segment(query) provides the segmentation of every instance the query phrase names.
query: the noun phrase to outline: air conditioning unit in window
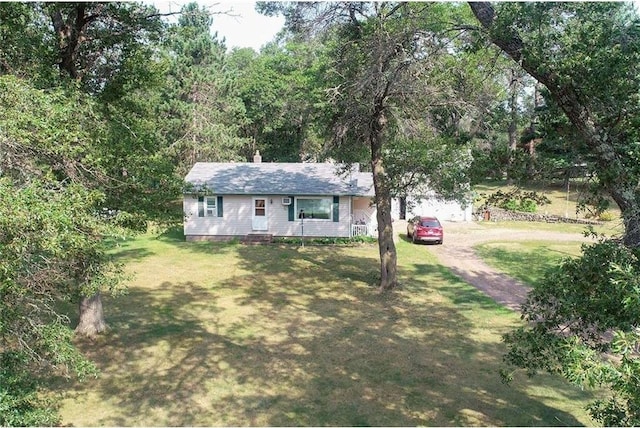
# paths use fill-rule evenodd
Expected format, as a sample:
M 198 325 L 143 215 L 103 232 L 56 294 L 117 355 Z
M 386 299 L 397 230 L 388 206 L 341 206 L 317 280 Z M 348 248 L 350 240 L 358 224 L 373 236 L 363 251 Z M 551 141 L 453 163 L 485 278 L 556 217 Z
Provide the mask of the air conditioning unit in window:
M 291 198 L 287 197 L 283 197 L 282 200 L 282 205 L 290 205 L 291 203 Z

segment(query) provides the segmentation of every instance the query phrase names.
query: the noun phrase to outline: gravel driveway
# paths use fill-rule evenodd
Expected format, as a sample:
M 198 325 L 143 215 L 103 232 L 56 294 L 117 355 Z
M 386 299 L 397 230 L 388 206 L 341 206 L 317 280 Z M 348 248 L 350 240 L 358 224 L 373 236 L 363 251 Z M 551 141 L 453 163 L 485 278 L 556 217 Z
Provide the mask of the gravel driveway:
M 566 233 L 546 231 L 535 231 L 535 237 L 531 236 L 531 231 L 526 231 L 514 229 L 490 229 L 483 227 L 481 223 L 469 222 L 443 222 L 445 237 L 443 245 L 427 245 L 428 250 L 434 254 L 442 265 L 447 267 L 455 274 L 499 303 L 515 311 L 519 311 L 521 305 L 525 300 L 529 287 L 523 283 L 503 273 L 497 271 L 482 261 L 474 252 L 473 246 L 483 242 L 492 241 L 500 241 L 549 240 L 559 242 L 576 241 L 587 242 L 591 240 L 578 233 Z M 406 223 L 398 223 L 393 225 L 401 233 L 406 233 Z

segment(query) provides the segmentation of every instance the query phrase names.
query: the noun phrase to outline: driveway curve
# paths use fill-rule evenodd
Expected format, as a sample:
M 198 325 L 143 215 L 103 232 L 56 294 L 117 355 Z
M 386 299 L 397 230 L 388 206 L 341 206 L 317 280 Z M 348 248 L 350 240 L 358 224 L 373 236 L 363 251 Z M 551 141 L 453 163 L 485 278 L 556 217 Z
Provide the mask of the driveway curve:
M 450 269 L 453 273 L 467 282 L 499 303 L 515 311 L 519 311 L 521 306 L 525 301 L 530 287 L 522 282 L 495 269 L 484 262 L 475 252 L 473 247 L 478 244 L 491 241 L 512 242 L 531 240 L 544 240 L 560 242 L 578 241 L 583 242 L 589 242 L 591 238 L 587 238 L 580 234 L 536 230 L 534 237 L 530 231 L 511 229 L 489 229 L 477 223 L 471 222 L 450 222 L 443 224 L 445 231 L 445 239 L 443 245 L 432 245 L 426 246 L 437 258 L 440 263 Z

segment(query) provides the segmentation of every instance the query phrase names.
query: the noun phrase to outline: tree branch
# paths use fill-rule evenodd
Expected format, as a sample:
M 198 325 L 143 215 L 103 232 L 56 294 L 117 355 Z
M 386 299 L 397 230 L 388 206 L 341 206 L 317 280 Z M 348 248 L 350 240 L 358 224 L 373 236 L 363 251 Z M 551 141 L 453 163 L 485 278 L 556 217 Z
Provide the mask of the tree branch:
M 597 126 L 591 113 L 581 101 L 578 92 L 570 83 L 560 82 L 559 76 L 553 72 L 542 68 L 542 64 L 531 59 L 524 55 L 525 46 L 523 41 L 514 30 L 507 33 L 497 33 L 494 26 L 496 15 L 493 6 L 487 2 L 469 2 L 469 6 L 480 23 L 488 32 L 492 42 L 500 48 L 533 77 L 539 82 L 545 85 L 556 102 L 590 146 L 600 155 L 600 159 L 610 163 L 616 158 L 616 154 L 610 144 L 604 144 L 604 132 Z

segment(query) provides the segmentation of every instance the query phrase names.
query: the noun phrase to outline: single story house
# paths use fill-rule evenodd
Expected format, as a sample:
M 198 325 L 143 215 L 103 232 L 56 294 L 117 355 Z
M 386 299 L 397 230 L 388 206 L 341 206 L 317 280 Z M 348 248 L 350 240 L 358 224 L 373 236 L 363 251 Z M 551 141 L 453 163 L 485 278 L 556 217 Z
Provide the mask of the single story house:
M 217 163 L 197 162 L 185 177 L 186 185 L 183 202 L 184 214 L 184 233 L 187 240 L 243 238 L 252 235 L 266 235 L 284 237 L 351 237 L 361 235 L 376 236 L 376 223 L 375 208 L 372 203 L 374 194 L 372 174 L 360 172 L 357 164 L 350 168 L 334 163 L 263 163 L 258 151 L 252 163 Z

